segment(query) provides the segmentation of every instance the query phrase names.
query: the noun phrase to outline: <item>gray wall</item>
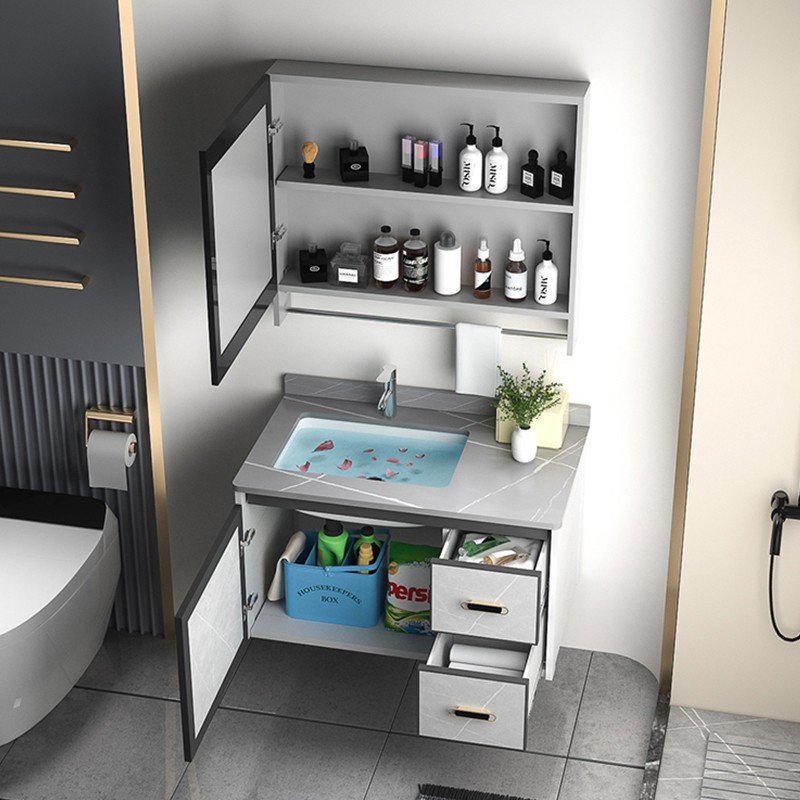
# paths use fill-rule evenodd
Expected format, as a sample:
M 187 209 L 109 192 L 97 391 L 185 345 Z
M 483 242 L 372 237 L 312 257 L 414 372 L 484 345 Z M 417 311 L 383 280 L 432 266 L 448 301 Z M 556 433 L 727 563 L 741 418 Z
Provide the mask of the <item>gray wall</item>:
M 159 633 L 163 631 L 155 534 L 154 508 L 146 399 L 143 369 L 66 359 L 6 354 L 0 354 L 0 486 L 39 490 L 99 498 L 106 503 L 118 518 L 122 568 L 111 623 L 117 629 L 143 633 Z M 89 486 L 84 420 L 84 410 L 97 405 L 136 409 L 137 417 L 134 426 L 123 426 L 116 423 L 91 422 L 91 428 L 136 432 L 139 449 L 136 460 L 128 470 L 128 491 L 93 489 Z
M 76 200 L 24 196 L 0 193 L 0 229 L 60 235 L 87 234 L 80 246 L 0 240 L 0 274 L 68 279 L 86 274 L 91 284 L 83 291 L 0 284 L 0 351 L 33 354 L 139 366 L 143 364 L 136 264 L 134 249 L 119 36 L 116 3 L 99 0 L 37 0 L 4 3 L 0 17 L 0 137 L 52 141 L 79 140 L 73 153 L 48 152 L 0 147 L 0 184 L 57 189 L 83 187 Z
M 593 426 L 586 455 L 587 491 L 583 573 L 568 644 L 626 654 L 658 670 L 671 508 L 709 4 L 708 0 L 654 4 L 631 0 L 513 0 L 492 6 L 461 0 L 401 3 L 309 0 L 289 5 L 207 0 L 138 0 L 134 3 L 154 286 L 175 598 L 179 603 L 232 502 L 231 479 L 278 397 L 282 372 L 293 371 L 372 380 L 383 362 L 395 362 L 404 384 L 453 388 L 454 350 L 451 332 L 356 322 L 292 318 L 276 329 L 266 317 L 221 386 L 213 389 L 209 380 L 197 152 L 211 143 L 222 121 L 263 68 L 265 59 L 280 57 L 587 80 L 591 82 L 583 211 L 577 349 L 569 359 L 562 344 L 512 339 L 503 341 L 502 365 L 516 370 L 523 359 L 534 368 L 549 367 L 568 387 L 573 399 L 593 407 Z

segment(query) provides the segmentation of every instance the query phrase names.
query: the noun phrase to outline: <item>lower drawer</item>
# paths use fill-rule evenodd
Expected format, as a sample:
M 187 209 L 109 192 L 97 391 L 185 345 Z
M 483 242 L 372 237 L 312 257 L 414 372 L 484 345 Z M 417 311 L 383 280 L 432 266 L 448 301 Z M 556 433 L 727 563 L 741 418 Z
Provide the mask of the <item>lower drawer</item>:
M 528 716 L 542 667 L 544 648 L 542 644 L 529 647 L 521 644 L 495 643 L 504 649 L 524 654 L 524 669 L 520 678 L 448 667 L 453 644 L 478 644 L 486 647 L 487 642 L 448 634 L 438 634 L 426 664 L 419 667 L 419 735 L 524 750 L 527 737 Z

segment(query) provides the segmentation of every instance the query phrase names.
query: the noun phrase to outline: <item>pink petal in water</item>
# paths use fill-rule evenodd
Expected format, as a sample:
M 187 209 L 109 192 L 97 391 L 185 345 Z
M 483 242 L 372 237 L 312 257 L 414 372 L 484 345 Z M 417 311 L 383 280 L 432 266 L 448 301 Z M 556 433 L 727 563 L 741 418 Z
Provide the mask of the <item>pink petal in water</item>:
M 395 472 L 388 468 L 385 470 L 385 474 L 386 478 L 392 478 L 399 474 L 399 472 Z
M 397 458 L 386 458 L 387 462 L 392 463 L 399 463 L 399 459 Z
M 376 461 L 377 459 L 377 457 L 373 456 L 371 458 L 372 461 Z
M 405 463 L 404 466 L 409 467 L 413 466 L 411 462 L 407 462 L 409 463 Z
M 408 448 L 398 448 L 399 452 L 403 453 L 407 452 Z
M 341 470 L 345 470 L 349 469 L 352 465 L 352 461 L 349 459 L 345 458 L 342 463 L 342 464 L 336 466 Z
M 364 453 L 371 453 L 375 450 L 372 448 L 367 448 L 362 451 Z
M 359 478 L 364 479 L 367 477 L 364 475 L 360 475 L 356 476 L 357 480 Z
M 332 440 L 325 440 L 316 447 L 313 452 L 316 452 L 330 450 L 334 448 L 334 444 Z
M 305 473 L 307 472 L 310 466 L 310 461 L 306 461 L 303 465 L 297 465 L 297 468 L 300 472 Z
M 425 456 L 424 452 L 423 454 L 415 454 L 415 456 L 417 459 L 421 459 L 425 457 Z

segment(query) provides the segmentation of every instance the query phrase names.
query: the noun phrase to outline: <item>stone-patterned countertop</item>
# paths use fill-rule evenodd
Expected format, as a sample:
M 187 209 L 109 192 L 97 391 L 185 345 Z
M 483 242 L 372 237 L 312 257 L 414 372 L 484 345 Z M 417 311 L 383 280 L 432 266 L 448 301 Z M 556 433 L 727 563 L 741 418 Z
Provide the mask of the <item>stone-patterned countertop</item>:
M 398 386 L 398 405 L 394 419 L 386 420 L 376 407 L 382 384 L 289 375 L 285 379 L 286 392 L 234 480 L 234 490 L 263 498 L 264 504 L 357 516 L 456 527 L 469 523 L 475 529 L 495 530 L 505 527 L 512 533 L 560 528 L 589 429 L 589 408 L 571 404 L 569 427 L 561 450 L 539 448 L 535 461 L 522 465 L 511 458 L 510 446 L 495 442 L 495 417 L 486 399 L 444 391 Z M 450 483 L 445 489 L 282 470 L 273 466 L 299 417 L 320 416 L 331 419 L 351 420 L 403 427 L 466 432 L 470 435 Z

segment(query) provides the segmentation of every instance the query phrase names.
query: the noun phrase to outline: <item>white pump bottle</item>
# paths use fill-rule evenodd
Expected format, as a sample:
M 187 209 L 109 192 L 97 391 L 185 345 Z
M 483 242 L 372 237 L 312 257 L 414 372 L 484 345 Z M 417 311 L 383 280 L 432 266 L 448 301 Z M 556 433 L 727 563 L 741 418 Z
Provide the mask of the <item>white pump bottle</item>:
M 557 300 L 558 268 L 552 261 L 553 255 L 550 249 L 550 241 L 545 239 L 537 239 L 545 244 L 542 260 L 534 269 L 534 301 L 541 305 L 552 305 Z
M 503 141 L 500 135 L 500 127 L 495 125 L 486 126 L 495 129 L 495 136 L 492 140 L 492 150 L 487 153 L 485 160 L 485 188 L 488 193 L 501 194 L 506 192 L 508 187 L 508 155 L 502 148 Z
M 483 180 L 482 172 L 483 168 L 483 155 L 477 147 L 477 139 L 473 132 L 473 125 L 469 123 L 461 123 L 469 128 L 469 133 L 466 138 L 466 146 L 459 153 L 459 187 L 465 192 L 474 192 L 481 189 Z

